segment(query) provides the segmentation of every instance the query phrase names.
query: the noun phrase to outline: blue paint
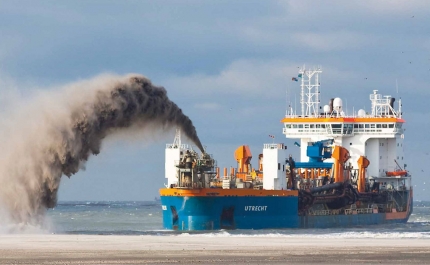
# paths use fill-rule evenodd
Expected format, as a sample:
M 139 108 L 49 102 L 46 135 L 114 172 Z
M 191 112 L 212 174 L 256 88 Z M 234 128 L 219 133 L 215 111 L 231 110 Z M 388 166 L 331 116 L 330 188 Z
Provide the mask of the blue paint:
M 167 229 L 180 230 L 245 229 L 286 228 L 295 228 L 299 226 L 299 220 L 297 216 L 298 208 L 298 197 L 295 196 L 285 197 L 270 196 L 266 197 L 258 196 L 240 197 L 236 196 L 228 197 L 193 197 L 171 196 L 161 196 L 161 201 L 163 209 L 163 227 Z
M 396 223 L 404 223 L 408 220 L 413 208 L 412 192 L 410 194 L 407 218 L 386 220 L 386 213 L 354 214 L 346 215 L 342 214 L 338 215 L 332 215 L 316 216 L 312 215 L 302 216 L 298 215 L 298 196 L 242 196 L 197 196 L 193 197 L 173 196 L 160 196 L 163 210 L 163 228 L 173 230 L 208 230 L 231 229 L 308 228 L 320 228 L 362 226 L 370 225 Z

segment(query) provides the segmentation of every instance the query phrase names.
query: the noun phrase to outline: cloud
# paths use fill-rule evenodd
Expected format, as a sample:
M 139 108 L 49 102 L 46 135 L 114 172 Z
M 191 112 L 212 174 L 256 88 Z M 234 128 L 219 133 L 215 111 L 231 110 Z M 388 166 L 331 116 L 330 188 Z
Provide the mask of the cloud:
M 373 43 L 376 38 L 371 36 L 367 36 L 363 34 L 358 33 L 349 31 L 339 31 L 337 32 L 325 32 L 321 33 L 313 32 L 300 32 L 293 34 L 293 38 L 296 42 L 314 50 L 321 51 L 329 51 L 350 50 L 359 48 L 363 48 Z
M 211 75 L 207 74 L 193 74 L 186 76 L 173 76 L 163 81 L 163 84 L 178 91 L 186 91 L 190 92 L 194 95 L 204 96 L 213 95 L 228 95 L 245 98 L 262 96 L 268 98 L 279 97 L 279 93 L 283 94 L 288 82 L 291 82 L 291 75 L 297 73 L 297 64 L 295 63 L 273 60 L 264 61 L 264 60 L 243 59 L 234 61 L 219 72 Z
M 323 1 L 314 1 L 310 0 L 306 1 L 299 1 L 290 0 L 286 1 L 278 1 L 278 4 L 288 10 L 289 14 L 306 14 L 306 18 L 318 18 L 318 15 L 326 15 L 330 12 L 333 16 L 331 19 L 339 15 L 348 17 L 365 14 L 382 15 L 403 15 L 410 17 L 409 15 L 420 14 L 425 14 L 430 7 L 430 2 L 426 0 L 382 0 L 376 1 L 370 0 L 348 1 L 339 0 Z

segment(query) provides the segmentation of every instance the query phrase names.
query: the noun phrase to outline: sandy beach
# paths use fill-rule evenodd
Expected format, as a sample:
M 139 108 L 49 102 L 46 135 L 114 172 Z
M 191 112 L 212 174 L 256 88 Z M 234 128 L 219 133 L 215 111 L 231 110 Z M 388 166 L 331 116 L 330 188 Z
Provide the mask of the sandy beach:
M 185 264 L 313 264 L 323 263 L 330 264 L 430 264 L 430 239 L 411 239 L 395 238 L 391 239 L 357 238 L 335 239 L 331 238 L 269 237 L 262 236 L 224 237 L 202 235 L 184 236 L 144 236 L 76 235 L 0 235 L 0 264 L 174 264 L 178 263 Z

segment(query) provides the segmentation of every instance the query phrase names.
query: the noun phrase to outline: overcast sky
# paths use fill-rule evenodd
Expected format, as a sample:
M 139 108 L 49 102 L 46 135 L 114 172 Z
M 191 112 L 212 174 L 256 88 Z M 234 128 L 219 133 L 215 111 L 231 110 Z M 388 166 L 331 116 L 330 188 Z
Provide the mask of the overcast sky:
M 61 86 L 104 73 L 140 73 L 167 89 L 169 97 L 192 119 L 203 143 L 218 161 L 219 166 L 235 166 L 233 152 L 238 145 L 249 144 L 254 155 L 253 164 L 262 149 L 262 144 L 270 141 L 269 134 L 276 136 L 275 141 L 286 143 L 293 153 L 297 151 L 290 140 L 283 138 L 281 121 L 286 109 L 286 91 L 290 91 L 290 99 L 299 98 L 299 84 L 290 80 L 297 75 L 297 66 L 321 66 L 323 70 L 321 81 L 321 94 L 323 104 L 333 97 L 341 97 L 349 110 L 363 108 L 370 109 L 369 94 L 376 88 L 384 95 L 401 96 L 406 124 L 405 142 L 406 162 L 414 180 L 416 199 L 430 200 L 429 160 L 430 136 L 430 112 L 428 106 L 430 95 L 430 1 L 302 1 L 33 1 L 2 1 L 0 5 L 0 109 L 3 116 L 14 107 L 10 97 L 29 98 L 37 90 L 56 89 Z M 123 139 L 119 136 L 109 138 L 104 142 L 101 154 L 90 158 L 85 170 L 62 180 L 59 196 L 60 200 L 152 200 L 164 182 L 164 145 L 173 141 L 174 131 L 163 136 L 129 139 Z M 399 93 L 396 93 L 396 79 Z

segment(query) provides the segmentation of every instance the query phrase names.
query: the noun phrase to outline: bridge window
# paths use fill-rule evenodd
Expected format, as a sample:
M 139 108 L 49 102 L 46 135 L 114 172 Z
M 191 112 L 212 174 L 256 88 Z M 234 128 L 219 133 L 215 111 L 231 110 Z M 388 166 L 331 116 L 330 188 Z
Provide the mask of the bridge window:
M 291 124 L 286 124 L 285 127 L 287 128 L 291 128 Z
M 375 128 L 375 124 L 370 124 L 370 128 Z
M 381 124 L 376 124 L 376 128 L 381 128 Z
M 387 124 L 382 124 L 382 128 L 387 128 Z
M 370 128 L 370 125 L 369 124 L 365 124 L 365 128 Z
M 394 128 L 394 124 L 389 124 L 389 128 Z

